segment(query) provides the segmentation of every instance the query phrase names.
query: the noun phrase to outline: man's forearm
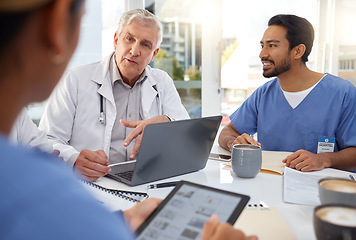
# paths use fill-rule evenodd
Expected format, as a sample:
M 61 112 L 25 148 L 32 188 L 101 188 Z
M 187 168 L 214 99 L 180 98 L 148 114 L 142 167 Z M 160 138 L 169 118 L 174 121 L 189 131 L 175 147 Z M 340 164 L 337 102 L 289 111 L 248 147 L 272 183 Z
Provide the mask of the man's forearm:
M 219 145 L 223 148 L 231 152 L 233 143 L 235 141 L 236 137 L 230 136 L 228 136 L 226 137 L 224 142 L 225 142 L 223 146 Z
M 241 135 L 233 129 L 230 125 L 226 125 L 222 130 L 219 136 L 218 142 L 220 146 L 221 147 L 227 150 L 231 151 L 231 147 L 237 136 Z
M 356 169 L 356 147 L 349 147 L 338 152 L 332 153 L 320 153 L 323 154 L 330 162 L 330 166 L 326 166 L 324 167 L 329 167 L 350 171 L 355 171 Z

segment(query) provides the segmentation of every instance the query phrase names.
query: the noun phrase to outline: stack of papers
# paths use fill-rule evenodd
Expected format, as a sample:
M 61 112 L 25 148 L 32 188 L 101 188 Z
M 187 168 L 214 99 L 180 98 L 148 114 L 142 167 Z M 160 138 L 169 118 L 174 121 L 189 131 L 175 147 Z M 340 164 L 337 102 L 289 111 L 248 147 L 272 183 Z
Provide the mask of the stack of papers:
M 284 171 L 284 201 L 291 203 L 316 206 L 320 204 L 318 188 L 318 183 L 320 179 L 330 177 L 349 178 L 350 172 L 329 168 L 324 169 L 319 171 L 307 172 L 303 172 L 293 169 L 286 167 Z

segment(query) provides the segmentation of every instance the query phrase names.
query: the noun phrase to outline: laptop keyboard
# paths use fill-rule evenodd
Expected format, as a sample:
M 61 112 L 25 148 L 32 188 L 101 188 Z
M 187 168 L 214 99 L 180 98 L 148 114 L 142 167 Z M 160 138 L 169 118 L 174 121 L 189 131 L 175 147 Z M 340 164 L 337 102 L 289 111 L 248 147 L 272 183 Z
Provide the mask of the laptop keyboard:
M 119 177 L 121 177 L 127 180 L 131 181 L 131 180 L 133 176 L 133 171 L 129 171 L 125 172 L 117 173 L 115 175 Z

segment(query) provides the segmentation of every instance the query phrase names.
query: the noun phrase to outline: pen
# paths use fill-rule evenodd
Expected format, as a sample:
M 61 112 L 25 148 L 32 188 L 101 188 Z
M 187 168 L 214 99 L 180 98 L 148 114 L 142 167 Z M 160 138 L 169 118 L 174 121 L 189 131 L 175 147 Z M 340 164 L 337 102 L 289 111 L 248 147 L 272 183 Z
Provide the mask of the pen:
M 157 184 L 148 185 L 147 188 L 148 189 L 164 188 L 165 187 L 173 187 L 179 182 L 177 181 L 173 182 L 169 182 Z
M 350 174 L 350 176 L 349 174 L 350 179 L 355 181 L 354 177 L 352 177 L 354 176 Z

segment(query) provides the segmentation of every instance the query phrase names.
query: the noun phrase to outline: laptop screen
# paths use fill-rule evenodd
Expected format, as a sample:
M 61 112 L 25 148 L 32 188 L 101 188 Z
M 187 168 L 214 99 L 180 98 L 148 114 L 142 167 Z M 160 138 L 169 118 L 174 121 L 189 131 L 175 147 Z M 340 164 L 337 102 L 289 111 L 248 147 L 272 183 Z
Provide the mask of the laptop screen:
M 146 126 L 144 132 L 139 152 L 137 158 L 132 180 L 130 185 L 136 185 L 154 181 L 187 173 L 197 171 L 204 168 L 221 122 L 221 116 L 209 117 L 169 122 L 150 124 Z M 115 166 L 112 170 L 111 175 L 115 173 Z

